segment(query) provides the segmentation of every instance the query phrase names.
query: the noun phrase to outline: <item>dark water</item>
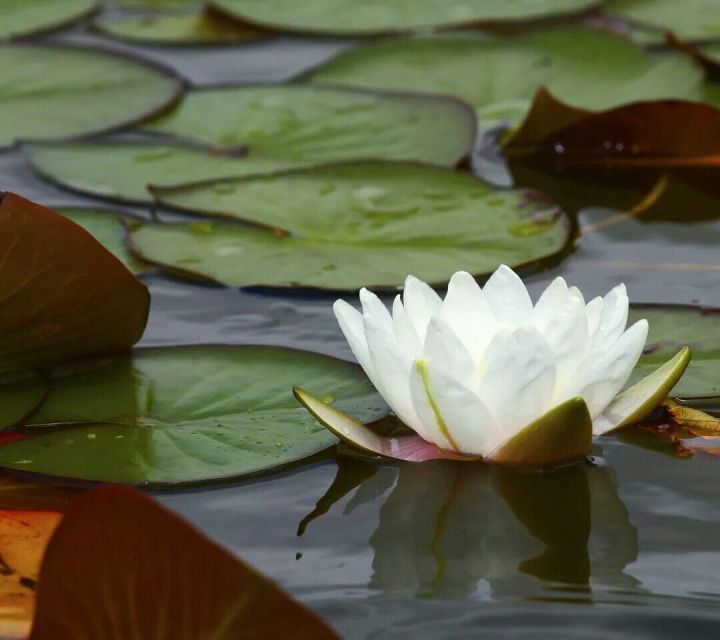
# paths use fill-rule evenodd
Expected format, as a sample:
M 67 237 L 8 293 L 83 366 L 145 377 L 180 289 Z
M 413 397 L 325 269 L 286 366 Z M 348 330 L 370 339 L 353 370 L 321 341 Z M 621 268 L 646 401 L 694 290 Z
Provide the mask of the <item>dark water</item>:
M 424 638 L 720 638 L 720 528 L 719 461 L 702 453 L 688 459 L 607 438 L 595 446 L 593 463 L 547 474 L 521 474 L 489 466 L 444 463 L 416 465 L 375 464 L 339 455 L 292 471 L 222 488 L 162 494 L 158 497 L 221 543 L 281 583 L 349 639 Z M 528 276 L 535 294 L 559 272 L 591 297 L 623 280 L 634 302 L 691 303 L 720 306 L 720 203 L 710 194 L 692 198 L 670 195 L 654 214 L 602 227 L 607 219 L 641 199 L 644 193 L 611 176 L 603 187 L 583 187 L 581 181 L 551 180 L 523 173 L 520 182 L 543 187 L 571 209 L 584 206 L 579 225 L 594 225 L 564 261 Z M 149 276 L 154 305 L 144 345 L 221 342 L 282 344 L 350 357 L 330 310 L 331 297 L 309 293 L 270 294 L 191 285 L 160 276 Z M 176 67 L 197 82 L 284 80 L 340 48 L 341 43 L 282 39 L 269 43 L 202 53 L 147 48 L 146 54 Z M 16 153 L 0 154 L 3 187 L 52 206 L 98 203 L 54 189 L 34 178 Z

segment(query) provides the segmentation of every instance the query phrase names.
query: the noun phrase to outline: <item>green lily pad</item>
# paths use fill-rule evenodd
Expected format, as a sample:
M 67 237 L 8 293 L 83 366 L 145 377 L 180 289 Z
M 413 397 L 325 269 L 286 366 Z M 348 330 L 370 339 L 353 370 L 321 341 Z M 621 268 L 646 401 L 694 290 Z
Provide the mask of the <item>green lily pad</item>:
M 0 386 L 0 430 L 8 428 L 21 422 L 33 411 L 37 408 L 46 396 L 48 389 L 48 384 L 44 379 L 35 374 L 30 374 L 21 381 L 1 381 Z
M 612 0 L 605 9 L 605 13 L 630 20 L 640 25 L 650 27 L 663 32 L 669 31 L 679 38 L 687 40 L 706 40 L 720 37 L 720 4 L 714 0 L 683 0 L 679 2 L 675 0 Z
M 131 248 L 145 259 L 169 269 L 184 272 L 231 286 L 302 286 L 351 291 L 364 286 L 393 287 L 401 285 L 409 272 L 431 283 L 445 283 L 455 271 L 465 269 L 477 274 L 489 273 L 501 263 L 516 266 L 556 253 L 564 247 L 570 234 L 567 217 L 557 207 L 534 192 L 497 190 L 465 173 L 411 163 L 384 162 L 328 165 L 267 176 L 155 190 L 161 204 L 198 213 L 237 218 L 262 225 L 269 229 L 209 222 L 190 224 L 143 224 L 130 232 Z
M 125 228 L 122 220 L 128 215 L 118 212 L 99 209 L 81 208 L 62 209 L 56 211 L 81 226 L 122 262 L 131 272 L 138 275 L 148 271 L 148 265 L 143 263 L 130 253 L 125 244 Z
M 175 145 L 134 142 L 119 143 L 94 141 L 81 143 L 59 143 L 26 145 L 27 157 L 34 169 L 41 177 L 70 190 L 120 202 L 147 204 L 154 202 L 147 185 L 172 186 L 196 181 L 248 175 L 271 173 L 297 166 L 297 162 L 260 158 L 233 157 L 199 149 Z
M 183 88 L 182 81 L 164 68 L 126 56 L 84 47 L 33 45 L 0 45 L 0 58 L 4 62 L 0 68 L 0 147 L 7 146 L 18 140 L 43 140 L 70 137 L 111 130 L 138 122 L 168 108 L 179 96 Z
M 592 438 L 592 420 L 585 401 L 577 396 L 550 410 L 492 453 L 489 457 L 493 462 L 517 466 L 526 466 L 539 467 L 557 465 L 583 459 L 590 453 Z
M 653 372 L 669 360 L 684 346 L 689 346 L 692 350 L 692 362 L 669 395 L 685 398 L 720 396 L 720 313 L 714 310 L 705 310 L 694 307 L 650 305 L 633 305 L 630 310 L 629 325 L 642 318 L 649 320 L 649 333 L 645 351 L 630 379 L 630 384 L 635 384 Z
M 0 467 L 84 480 L 141 484 L 155 484 L 203 482 L 237 477 L 282 467 L 322 451 L 335 443 L 335 438 L 317 425 L 292 396 L 292 384 L 302 381 L 313 389 L 331 394 L 340 406 L 370 422 L 388 413 L 385 405 L 359 367 L 325 356 L 282 348 L 220 346 L 140 349 L 129 355 L 86 363 L 81 370 L 57 371 L 45 403 L 29 418 L 24 432 L 34 437 L 0 446 Z
M 312 81 L 365 88 L 443 93 L 459 97 L 476 107 L 481 124 L 489 125 L 505 119 L 515 126 L 525 117 L 537 89 L 544 86 L 558 98 L 574 106 L 600 111 L 632 101 L 668 98 L 700 99 L 702 92 L 703 73 L 691 58 L 676 52 L 652 56 L 622 37 L 610 33 L 589 29 L 569 28 L 530 33 L 506 38 L 492 38 L 478 34 L 460 34 L 393 40 L 342 53 L 309 76 Z
M 342 361 L 312 353 L 273 347 L 215 347 L 136 349 L 132 355 L 88 362 L 80 370 L 58 371 L 45 402 L 28 419 L 24 432 L 34 437 L 0 446 L 0 467 L 83 480 L 145 484 L 202 482 L 242 476 L 281 467 L 329 448 L 336 439 L 315 423 L 292 397 L 292 385 L 300 380 L 309 381 L 310 387 L 333 396 L 339 405 L 371 421 L 386 415 L 387 408 L 359 367 Z
M 320 162 L 353 159 L 417 160 L 452 167 L 468 154 L 475 136 L 475 116 L 468 106 L 454 99 L 434 96 L 378 93 L 314 86 L 289 85 L 285 86 L 248 86 L 195 89 L 173 111 L 150 124 L 150 130 L 215 145 L 231 146 L 249 145 L 249 156 L 287 160 Z
M 583 12 L 598 4 L 597 0 L 463 0 L 395 0 L 383 2 L 359 2 L 355 0 L 317 0 L 299 3 L 294 0 L 212 0 L 211 5 L 233 17 L 251 23 L 284 31 L 344 35 L 368 35 L 380 33 L 399 32 L 431 28 L 460 26 L 482 22 L 496 23 L 501 22 L 524 21 Z
M 691 352 L 689 348 L 685 347 L 674 357 L 648 376 L 618 395 L 599 417 L 593 422 L 593 430 L 596 435 L 601 435 L 625 427 L 643 420 L 663 402 L 685 371 L 691 359 Z
M 267 32 L 220 18 L 212 13 L 199 11 L 192 13 L 135 15 L 113 17 L 101 16 L 94 21 L 94 26 L 103 33 L 112 37 L 139 43 L 170 45 L 193 45 L 235 43 L 253 41 L 267 36 Z
M 88 15 L 95 10 L 97 5 L 95 0 L 3 0 L 1 9 L 2 17 L 0 24 L 0 40 L 31 35 L 64 27 L 69 24 Z

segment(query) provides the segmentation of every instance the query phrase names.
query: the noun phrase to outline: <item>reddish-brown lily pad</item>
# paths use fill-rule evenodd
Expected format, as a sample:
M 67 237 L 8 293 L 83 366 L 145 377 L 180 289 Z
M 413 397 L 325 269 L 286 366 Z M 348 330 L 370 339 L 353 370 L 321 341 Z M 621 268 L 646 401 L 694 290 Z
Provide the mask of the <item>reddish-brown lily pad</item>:
M 124 350 L 139 340 L 145 328 L 149 307 L 148 289 L 134 277 L 121 262 L 80 226 L 51 210 L 11 193 L 5 193 L 0 202 L 0 372 L 33 368 L 87 356 Z
M 285 593 L 276 585 L 214 543 L 189 524 L 139 491 L 117 487 L 104 487 L 80 497 L 67 514 L 49 543 L 41 569 L 37 595 L 37 611 L 30 640 L 77 640 L 81 638 L 111 640 L 164 638 L 176 640 L 246 640 L 266 638 L 289 640 L 337 640 L 338 636 L 319 618 Z

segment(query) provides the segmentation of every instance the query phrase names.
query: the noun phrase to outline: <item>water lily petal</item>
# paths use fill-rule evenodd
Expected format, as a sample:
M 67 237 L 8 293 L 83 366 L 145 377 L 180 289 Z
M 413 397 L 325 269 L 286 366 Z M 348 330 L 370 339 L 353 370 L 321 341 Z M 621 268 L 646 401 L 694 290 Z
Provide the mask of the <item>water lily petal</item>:
M 435 444 L 442 449 L 452 451 L 459 451 L 457 445 L 448 429 L 443 417 L 435 403 L 429 383 L 430 372 L 428 365 L 428 361 L 424 356 L 414 361 L 410 374 L 410 391 L 415 411 L 422 425 L 424 433 L 418 432 L 427 440 Z
M 448 290 L 439 316 L 444 319 L 463 343 L 473 358 L 478 362 L 495 331 L 496 322 L 491 308 L 475 279 L 468 272 L 456 272 L 449 281 Z
M 488 406 L 505 433 L 509 438 L 550 408 L 556 377 L 556 368 L 550 347 L 540 332 L 533 327 L 521 327 L 516 329 L 507 329 L 497 334 L 488 347 L 481 371 L 482 380 L 479 389 L 479 395 Z
M 392 317 L 389 311 L 385 305 L 376 294 L 363 287 L 359 292 L 360 301 L 362 306 L 363 316 L 366 318 L 371 317 L 386 331 L 394 334 L 394 325 Z
M 348 343 L 356 359 L 374 386 L 378 387 L 378 381 L 373 362 L 369 353 L 365 332 L 362 314 L 344 300 L 339 299 L 334 303 L 333 308 L 335 316 Z
M 434 420 L 443 437 L 442 441 L 448 441 L 454 450 L 469 454 L 482 456 L 495 449 L 503 434 L 490 410 L 477 394 L 469 389 L 456 377 L 430 358 L 422 358 L 415 362 L 415 368 L 422 383 L 422 388 L 425 398 L 417 400 L 417 405 L 422 405 L 423 420 Z M 420 393 L 420 384 L 417 389 Z
M 552 282 L 541 294 L 530 315 L 530 323 L 537 328 L 540 332 L 544 332 L 553 321 L 557 309 L 563 306 L 568 296 L 568 288 L 565 280 L 561 277 L 557 277 Z
M 629 300 L 624 283 L 614 288 L 604 297 L 602 311 L 599 324 L 594 336 L 594 347 L 603 350 L 607 348 L 617 340 L 622 334 L 625 329 L 627 322 L 629 307 Z
M 603 298 L 599 296 L 589 302 L 586 306 L 586 313 L 588 325 L 588 333 L 592 341 L 599 325 L 603 309 Z
M 426 330 L 431 317 L 439 313 L 442 305 L 442 301 L 438 294 L 426 283 L 412 276 L 408 276 L 406 280 L 403 294 L 403 298 L 405 309 L 410 320 L 415 328 L 417 335 L 421 342 L 424 341 Z
M 563 401 L 575 396 L 584 397 L 593 420 L 602 413 L 626 383 L 642 352 L 647 338 L 648 324 L 646 320 L 640 320 L 631 327 L 611 346 L 603 351 L 591 350 L 571 381 L 561 393 L 557 402 Z
M 396 340 L 401 351 L 408 357 L 413 360 L 422 353 L 422 345 L 415 329 L 406 312 L 400 295 L 397 295 L 394 301 L 392 314 Z
M 439 316 L 434 316 L 429 323 L 423 349 L 423 355 L 430 360 L 440 364 L 445 369 L 470 386 L 476 381 L 477 371 L 474 360 L 468 351 L 450 326 Z
M 377 379 L 376 387 L 378 391 L 395 413 L 406 425 L 415 430 L 422 436 L 426 437 L 423 425 L 414 408 L 409 385 L 412 362 L 401 352 L 394 335 L 394 328 L 390 324 L 390 330 L 385 322 L 376 315 L 366 313 L 363 318 L 369 353 Z
M 585 355 L 589 344 L 588 326 L 585 301 L 579 291 L 574 287 L 569 289 L 563 301 L 556 309 L 553 319 L 543 330 L 543 334 L 553 353 L 557 371 L 555 390 L 561 389 L 566 386 L 577 369 L 579 363 Z
M 528 319 L 533 309 L 532 301 L 524 284 L 518 275 L 506 265 L 501 265 L 493 274 L 487 282 L 483 290 L 485 297 L 499 322 L 506 323 L 515 326 L 525 323 Z

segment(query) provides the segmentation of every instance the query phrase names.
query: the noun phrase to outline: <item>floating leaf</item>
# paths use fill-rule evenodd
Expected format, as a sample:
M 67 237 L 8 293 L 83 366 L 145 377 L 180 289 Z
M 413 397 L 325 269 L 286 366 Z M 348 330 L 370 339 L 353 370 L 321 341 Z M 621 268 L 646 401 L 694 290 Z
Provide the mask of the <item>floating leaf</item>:
M 644 419 L 662 403 L 684 373 L 691 359 L 690 348 L 684 347 L 677 355 L 648 376 L 618 395 L 604 411 L 602 415 L 596 418 L 593 424 L 593 430 L 596 435 L 601 435 L 609 432 L 638 422 Z
M 267 27 L 292 32 L 343 35 L 367 35 L 469 25 L 480 22 L 496 23 L 507 22 L 524 22 L 530 20 L 577 13 L 588 10 L 598 4 L 596 0 L 499 0 L 398 0 L 379 3 L 365 3 L 354 0 L 318 0 L 298 4 L 292 0 L 212 0 L 211 5 L 237 19 Z
M 288 465 L 325 450 L 336 442 L 332 435 L 316 425 L 292 396 L 292 386 L 299 380 L 336 398 L 339 405 L 370 421 L 383 416 L 388 410 L 358 367 L 342 361 L 312 353 L 272 347 L 187 347 L 177 348 L 137 349 L 131 355 L 85 363 L 81 371 L 57 372 L 47 399 L 28 421 L 24 433 L 33 437 L 0 446 L 0 467 L 83 480 L 153 485 L 213 481 L 256 473 Z
M 28 36 L 64 27 L 83 17 L 87 16 L 95 10 L 97 5 L 95 0 L 3 0 L 2 7 L 2 20 L 0 24 L 0 39 Z
M 394 163 L 350 163 L 331 165 L 249 179 L 228 181 L 155 191 L 162 204 L 201 213 L 246 219 L 275 231 L 228 224 L 145 224 L 130 231 L 131 248 L 144 258 L 174 271 L 185 272 L 232 286 L 304 286 L 331 289 L 356 289 L 368 285 L 391 287 L 402 284 L 408 272 L 430 282 L 445 283 L 456 270 L 466 269 L 476 274 L 489 273 L 499 264 L 520 265 L 556 253 L 567 243 L 569 228 L 565 214 L 534 192 L 496 190 L 463 173 L 414 164 Z
M 140 339 L 146 324 L 149 305 L 149 291 L 113 256 L 86 231 L 63 216 L 11 193 L 6 193 L 0 203 L 0 371 L 35 367 L 86 356 L 126 349 Z
M 685 406 L 681 406 L 673 402 L 666 409 L 668 414 L 675 424 L 694 435 L 700 437 L 720 437 L 720 419 L 693 407 Z
M 425 161 L 433 164 L 453 166 L 469 153 L 475 133 L 475 117 L 469 106 L 452 98 L 436 96 L 362 92 L 357 90 L 315 86 L 290 85 L 286 86 L 243 86 L 194 89 L 172 112 L 149 125 L 151 130 L 214 145 L 230 146 L 249 145 L 250 157 L 316 162 L 352 159 L 384 159 Z
M 673 168 L 715 166 L 720 165 L 720 109 L 697 102 L 677 101 L 638 102 L 599 112 L 576 110 L 560 102 L 546 91 L 540 90 L 528 117 L 517 132 L 505 144 L 505 151 L 513 157 L 519 156 L 545 167 L 550 162 L 559 167 L 576 167 L 601 166 L 605 168 L 630 167 Z
M 631 385 L 651 374 L 659 367 L 669 360 L 677 350 L 685 346 L 690 346 L 692 350 L 692 361 L 670 395 L 683 398 L 720 396 L 720 315 L 717 311 L 685 306 L 633 305 L 630 310 L 629 325 L 644 317 L 648 320 L 650 328 L 645 350 L 630 380 Z
M 151 498 L 129 488 L 104 486 L 79 498 L 65 517 L 50 541 L 41 567 L 37 598 L 37 611 L 30 640 L 77 640 L 81 638 L 111 640 L 164 638 L 176 640 L 240 640 L 281 638 L 285 640 L 339 640 L 338 636 L 318 617 L 284 592 L 275 584 L 213 542 L 199 531 Z
M 170 45 L 192 45 L 234 43 L 253 41 L 267 36 L 267 31 L 243 25 L 225 19 L 210 11 L 199 11 L 192 13 L 127 15 L 114 17 L 101 16 L 94 21 L 94 26 L 103 33 L 112 37 L 139 43 Z
M 395 40 L 344 52 L 309 76 L 314 81 L 377 89 L 433 92 L 453 95 L 462 98 L 477 108 L 480 121 L 488 126 L 504 119 L 515 125 L 523 119 L 537 90 L 544 86 L 560 99 L 577 107 L 599 110 L 634 101 L 674 98 L 687 99 L 702 98 L 703 71 L 688 57 L 678 53 L 651 55 L 620 36 L 595 30 L 570 28 L 536 32 L 507 38 L 489 38 L 483 35 L 463 34 Z
M 169 71 L 156 65 L 133 58 L 97 49 L 64 46 L 34 45 L 0 45 L 0 57 L 3 61 L 0 71 L 0 147 L 7 146 L 18 140 L 43 140 L 61 138 L 111 130 L 130 125 L 167 109 L 179 97 L 184 84 Z
M 52 511 L 4 510 L 0 511 L 0 549 L 2 549 L 2 571 L 0 571 L 0 635 L 4 638 L 27 638 L 30 629 L 35 607 L 35 588 L 43 554 L 50 538 L 62 518 L 62 514 Z
M 127 214 L 108 210 L 84 208 L 59 208 L 58 213 L 71 220 L 82 227 L 124 264 L 128 270 L 135 274 L 141 274 L 149 268 L 129 252 L 125 245 L 124 239 L 125 233 L 123 220 L 127 219 Z
M 690 40 L 706 40 L 720 37 L 720 5 L 714 0 L 683 0 L 679 2 L 675 0 L 612 0 L 605 10 L 607 14 L 628 19 L 640 26 L 650 27 L 660 32 L 672 31 L 679 38 Z
M 195 181 L 249 175 L 270 173 L 294 167 L 300 163 L 272 159 L 237 157 L 186 146 L 137 142 L 120 142 L 94 141 L 78 143 L 33 144 L 24 146 L 33 167 L 42 177 L 64 188 L 98 197 L 130 203 L 152 203 L 152 198 L 147 189 L 147 185 L 173 186 Z

